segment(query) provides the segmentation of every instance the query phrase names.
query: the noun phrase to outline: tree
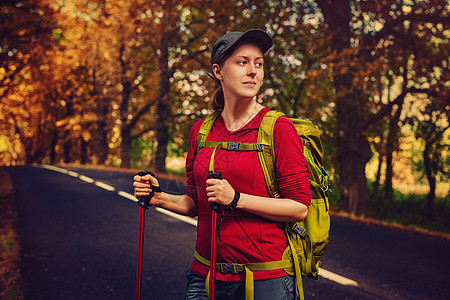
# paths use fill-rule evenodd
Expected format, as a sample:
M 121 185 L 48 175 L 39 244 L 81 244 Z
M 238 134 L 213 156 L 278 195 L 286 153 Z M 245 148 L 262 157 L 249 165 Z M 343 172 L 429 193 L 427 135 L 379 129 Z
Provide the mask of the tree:
M 51 19 L 54 12 L 49 6 L 48 2 L 37 0 L 24 2 L 11 0 L 12 1 L 3 1 L 0 5 L 0 101 L 9 93 L 14 85 L 14 78 L 22 71 L 24 67 L 37 61 L 46 48 L 50 46 L 52 42 L 52 30 L 54 23 Z
M 409 22 L 410 26 L 427 23 L 438 29 L 443 24 L 448 27 L 448 21 L 445 1 L 423 1 L 418 3 L 390 0 L 381 4 L 377 1 L 355 1 L 317 0 L 316 2 L 329 28 L 331 36 L 331 46 L 333 54 L 333 82 L 335 90 L 339 171 L 339 187 L 341 194 L 341 201 L 344 210 L 354 214 L 364 213 L 367 208 L 367 185 L 365 175 L 365 166 L 371 155 L 370 149 L 366 134 L 368 127 L 378 121 L 390 111 L 394 105 L 400 103 L 407 93 L 422 92 L 414 86 L 406 85 L 400 94 L 388 104 L 374 113 L 370 113 L 367 99 L 364 92 L 364 79 L 370 77 L 370 73 L 362 77 L 362 68 L 369 69 L 378 68 L 377 61 L 378 53 L 392 43 L 399 46 L 408 47 L 404 40 L 413 41 L 421 39 L 417 31 L 411 32 L 406 36 L 402 30 L 404 22 Z
M 420 113 L 406 118 L 404 122 L 412 127 L 415 133 L 416 138 L 424 140 L 423 157 L 423 164 L 424 172 L 430 188 L 429 192 L 425 200 L 425 207 L 430 210 L 434 207 L 437 180 L 440 175 L 442 182 L 448 181 L 448 172 L 449 158 L 443 154 L 448 152 L 449 146 L 448 142 L 444 138 L 450 127 L 450 109 L 447 103 L 450 98 L 442 98 L 439 102 L 434 102 L 425 100 L 426 104 L 420 109 Z
M 54 40 L 53 31 L 55 24 L 53 19 L 55 12 L 54 8 L 46 1 L 3 1 L 0 6 L 0 116 L 0 124 L 1 134 L 8 137 L 11 144 L 16 145 L 10 151 L 14 152 L 23 149 L 25 155 L 12 154 L 16 159 L 29 163 L 43 159 L 48 148 L 47 134 L 52 127 L 49 123 L 49 117 L 45 114 L 41 99 L 45 99 L 46 91 L 42 84 L 35 84 L 33 74 L 37 74 L 42 67 L 42 60 L 46 55 L 47 51 L 51 51 L 54 47 Z M 17 146 L 17 142 L 21 143 L 21 146 Z

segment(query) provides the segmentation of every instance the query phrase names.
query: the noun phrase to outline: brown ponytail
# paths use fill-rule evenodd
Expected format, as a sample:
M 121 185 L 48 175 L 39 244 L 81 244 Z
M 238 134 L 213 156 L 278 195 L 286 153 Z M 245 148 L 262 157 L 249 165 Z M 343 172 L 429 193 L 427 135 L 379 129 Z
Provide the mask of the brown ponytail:
M 210 109 L 214 111 L 219 109 L 223 109 L 224 107 L 224 94 L 221 86 L 219 82 L 219 88 L 216 89 L 213 95 L 212 100 L 211 102 L 210 100 Z M 217 79 L 216 81 L 218 81 Z

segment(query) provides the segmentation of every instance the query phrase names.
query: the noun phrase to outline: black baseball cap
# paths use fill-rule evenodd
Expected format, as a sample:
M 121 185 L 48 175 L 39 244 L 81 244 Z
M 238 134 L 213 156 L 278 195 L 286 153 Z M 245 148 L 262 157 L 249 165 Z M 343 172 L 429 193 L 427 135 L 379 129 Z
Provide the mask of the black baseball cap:
M 238 32 L 234 31 L 228 32 L 218 39 L 213 46 L 211 53 L 211 66 L 216 63 L 222 55 L 230 49 L 238 42 L 243 41 L 247 41 L 252 42 L 258 45 L 262 52 L 265 53 L 272 47 L 273 43 L 272 39 L 268 33 L 262 30 L 258 29 L 252 29 L 245 32 Z

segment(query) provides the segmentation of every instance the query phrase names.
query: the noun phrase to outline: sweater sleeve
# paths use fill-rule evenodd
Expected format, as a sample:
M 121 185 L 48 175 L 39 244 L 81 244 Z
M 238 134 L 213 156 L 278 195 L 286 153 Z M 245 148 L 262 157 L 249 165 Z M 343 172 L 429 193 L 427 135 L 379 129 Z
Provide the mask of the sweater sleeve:
M 311 196 L 308 171 L 307 170 L 306 160 L 303 153 L 303 145 L 301 139 L 298 135 L 294 125 L 287 117 L 280 117 L 275 124 L 274 133 L 275 162 L 276 170 L 276 180 L 280 192 L 283 198 L 291 199 L 302 203 L 309 206 L 311 202 Z

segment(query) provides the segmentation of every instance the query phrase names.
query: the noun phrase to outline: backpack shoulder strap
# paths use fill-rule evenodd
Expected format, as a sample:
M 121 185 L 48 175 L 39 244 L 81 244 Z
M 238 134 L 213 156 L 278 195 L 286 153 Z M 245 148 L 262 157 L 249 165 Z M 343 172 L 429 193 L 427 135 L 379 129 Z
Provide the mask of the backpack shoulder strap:
M 269 147 L 264 147 L 264 151 L 259 151 L 258 154 L 259 159 L 264 176 L 265 181 L 267 189 L 271 197 L 280 197 L 275 179 L 275 154 L 273 140 L 273 133 L 275 124 L 279 117 L 285 116 L 282 112 L 275 110 L 269 110 L 263 118 L 260 124 L 257 139 L 257 143 L 265 145 L 269 145 Z
M 223 110 L 217 110 L 214 112 L 206 117 L 201 126 L 199 130 L 197 142 L 197 149 L 196 154 L 200 150 L 201 146 L 206 140 L 209 133 L 215 121 L 222 111 Z

